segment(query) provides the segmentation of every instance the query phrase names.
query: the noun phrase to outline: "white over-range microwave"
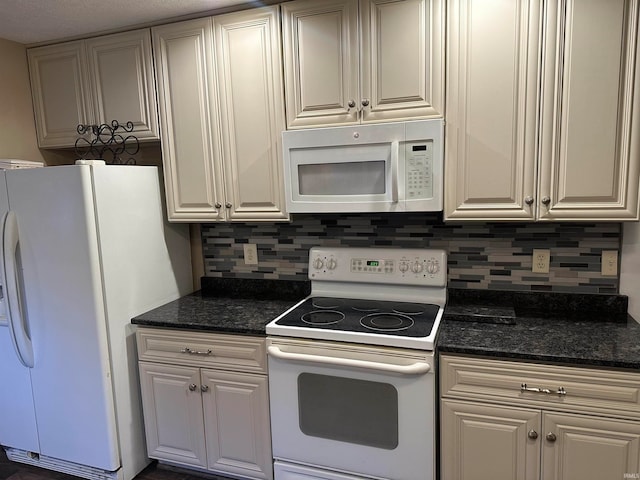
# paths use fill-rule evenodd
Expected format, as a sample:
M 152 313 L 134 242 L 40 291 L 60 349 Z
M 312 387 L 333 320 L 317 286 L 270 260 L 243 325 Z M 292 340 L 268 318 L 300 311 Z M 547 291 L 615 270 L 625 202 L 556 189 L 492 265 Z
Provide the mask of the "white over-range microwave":
M 286 200 L 288 213 L 441 211 L 443 207 L 443 134 L 444 124 L 442 119 L 426 120 L 287 131 L 283 132 L 283 144 Z

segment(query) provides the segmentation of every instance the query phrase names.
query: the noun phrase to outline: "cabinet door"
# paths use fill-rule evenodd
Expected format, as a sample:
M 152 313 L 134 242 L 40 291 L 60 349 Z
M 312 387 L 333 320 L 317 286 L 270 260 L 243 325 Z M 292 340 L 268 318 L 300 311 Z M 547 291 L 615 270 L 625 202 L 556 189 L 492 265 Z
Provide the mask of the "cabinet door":
M 159 139 L 158 125 L 150 31 L 146 29 L 118 34 L 98 37 L 86 40 L 86 44 L 93 95 L 94 122 L 98 124 L 110 123 L 115 119 L 123 126 L 130 120 L 133 124 L 133 134 L 141 141 Z
M 452 220 L 525 220 L 534 218 L 535 173 L 536 165 L 537 107 L 540 14 L 541 10 L 540 0 L 448 0 L 447 115 L 447 123 L 445 131 L 445 218 Z
M 539 480 L 540 436 L 536 438 L 529 438 L 540 435 L 541 413 L 536 410 L 492 406 L 447 400 L 441 400 L 441 480 Z
M 85 47 L 82 40 L 55 45 L 28 49 L 29 67 L 38 143 L 41 148 L 72 147 L 79 136 L 77 129 L 77 125 L 91 123 L 93 118 L 91 106 L 87 100 L 90 96 L 88 77 L 85 60 Z
M 175 221 L 210 221 L 224 218 L 221 159 L 222 154 L 218 130 L 218 112 L 213 60 L 213 31 L 210 17 L 157 27 L 152 30 L 157 73 L 157 81 L 162 137 L 162 148 L 169 219 Z
M 148 454 L 150 458 L 162 459 L 193 466 L 207 467 L 203 419 L 202 396 L 200 389 L 200 373 L 198 368 L 173 366 L 151 363 L 139 362 L 142 401 Z
M 546 24 L 549 28 L 544 59 L 542 140 L 540 190 L 539 199 L 548 198 L 549 202 L 539 206 L 539 218 L 549 220 L 621 220 L 638 218 L 638 192 L 640 165 L 640 100 L 640 62 L 638 58 L 638 0 L 612 0 L 604 2 L 597 0 L 553 0 L 548 2 Z
M 227 217 L 232 220 L 288 220 L 285 210 L 281 134 L 285 128 L 281 54 L 278 7 L 266 7 L 214 17 L 217 70 L 217 75 L 221 102 L 221 129 L 223 144 Z
M 358 23 L 358 0 L 333 0 L 320 2 L 316 0 L 297 0 L 282 4 L 282 21 L 284 53 L 285 89 L 288 128 L 358 123 L 360 100 L 359 86 Z
M 265 479 L 272 479 L 273 475 L 268 398 L 268 382 L 266 376 L 213 370 L 202 370 L 202 385 L 209 387 L 202 395 L 203 400 L 209 469 L 218 472 L 227 473 L 244 478 Z
M 640 424 L 636 421 L 629 421 L 606 419 L 581 415 L 557 414 L 544 413 L 543 418 L 544 447 L 542 452 L 543 476 L 544 480 L 567 480 L 574 479 L 587 480 L 620 479 L 625 478 L 625 474 L 638 475 L 640 471 Z M 555 440 L 551 441 L 547 438 L 549 434 L 555 435 Z
M 443 114 L 444 11 L 441 0 L 360 0 L 360 22 L 362 35 L 361 68 L 361 98 L 356 99 L 362 109 L 362 122 L 371 122 L 412 119 Z

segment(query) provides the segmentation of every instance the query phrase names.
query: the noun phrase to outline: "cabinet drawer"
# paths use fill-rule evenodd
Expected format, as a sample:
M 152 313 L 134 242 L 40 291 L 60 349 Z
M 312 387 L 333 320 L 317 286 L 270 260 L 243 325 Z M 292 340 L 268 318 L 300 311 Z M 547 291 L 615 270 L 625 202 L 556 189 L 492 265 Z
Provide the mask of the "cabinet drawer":
M 261 373 L 266 373 L 266 354 L 264 338 L 229 334 L 218 334 L 203 332 L 184 331 L 168 329 L 139 328 L 136 335 L 139 360 L 171 364 L 175 364 Z
M 519 406 L 536 406 L 548 409 L 553 408 L 590 412 L 625 415 L 640 418 L 640 374 L 628 372 L 600 370 L 586 368 L 557 366 L 469 357 L 444 356 L 441 359 L 440 369 L 441 395 L 448 398 L 473 399 L 495 402 L 505 402 Z

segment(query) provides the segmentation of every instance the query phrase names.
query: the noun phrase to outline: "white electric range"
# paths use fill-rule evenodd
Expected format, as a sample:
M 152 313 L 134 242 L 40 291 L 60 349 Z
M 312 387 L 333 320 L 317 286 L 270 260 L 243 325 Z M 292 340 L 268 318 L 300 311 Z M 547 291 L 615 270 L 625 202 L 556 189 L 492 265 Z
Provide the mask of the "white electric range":
M 446 301 L 446 253 L 440 250 L 381 248 L 314 248 L 310 249 L 309 276 L 312 287 L 310 296 L 267 324 L 272 435 L 276 480 L 306 479 L 347 480 L 358 479 L 431 480 L 435 474 L 435 374 L 434 345 Z

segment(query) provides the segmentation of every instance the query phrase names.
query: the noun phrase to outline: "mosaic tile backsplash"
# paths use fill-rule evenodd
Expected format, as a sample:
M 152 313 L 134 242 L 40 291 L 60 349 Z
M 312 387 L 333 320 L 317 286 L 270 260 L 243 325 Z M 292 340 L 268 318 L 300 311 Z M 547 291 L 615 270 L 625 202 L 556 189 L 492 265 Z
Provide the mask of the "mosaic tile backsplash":
M 601 276 L 600 256 L 603 250 L 621 250 L 622 225 L 618 223 L 515 223 L 445 224 L 439 214 L 397 214 L 305 214 L 293 215 L 291 223 L 236 223 L 203 224 L 201 230 L 206 276 L 265 279 L 307 280 L 308 249 L 316 246 L 435 248 L 444 249 L 448 255 L 448 287 L 454 288 L 585 293 L 618 293 L 619 277 Z M 533 248 L 549 248 L 551 257 L 549 274 L 531 273 Z M 246 242 L 257 244 L 259 265 L 245 265 L 243 259 L 243 246 Z

